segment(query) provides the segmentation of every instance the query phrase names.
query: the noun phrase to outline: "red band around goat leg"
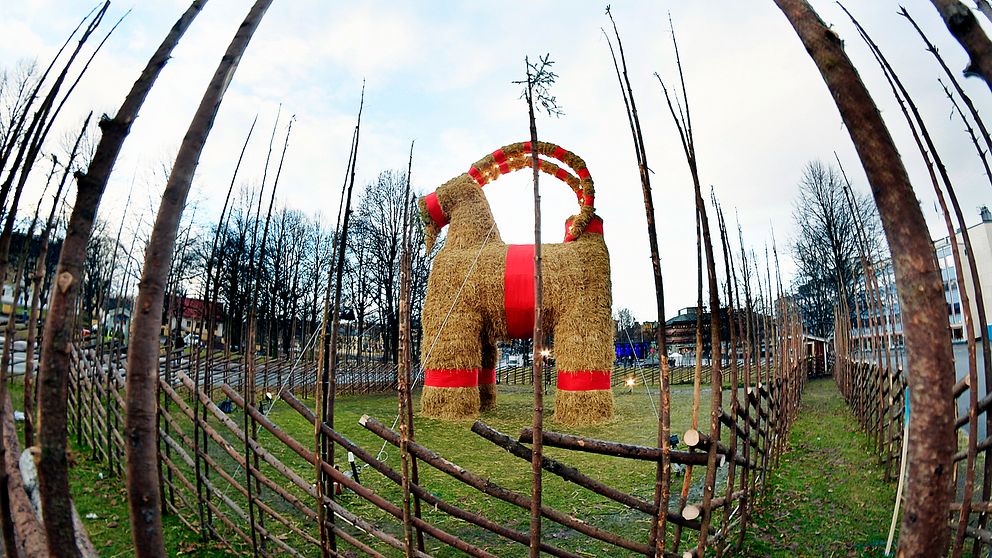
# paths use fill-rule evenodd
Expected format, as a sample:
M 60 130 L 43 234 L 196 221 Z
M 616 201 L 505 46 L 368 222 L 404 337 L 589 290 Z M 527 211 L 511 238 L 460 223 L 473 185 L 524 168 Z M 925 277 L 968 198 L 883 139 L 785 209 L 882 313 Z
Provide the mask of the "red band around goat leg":
M 478 385 L 479 373 L 478 369 L 425 369 L 424 385 L 428 387 L 451 388 L 458 388 L 475 387 Z
M 559 371 L 557 386 L 559 390 L 572 391 L 609 390 L 611 387 L 611 375 L 609 371 Z
M 478 376 L 478 385 L 495 384 L 496 382 L 496 374 L 495 369 L 480 369 Z

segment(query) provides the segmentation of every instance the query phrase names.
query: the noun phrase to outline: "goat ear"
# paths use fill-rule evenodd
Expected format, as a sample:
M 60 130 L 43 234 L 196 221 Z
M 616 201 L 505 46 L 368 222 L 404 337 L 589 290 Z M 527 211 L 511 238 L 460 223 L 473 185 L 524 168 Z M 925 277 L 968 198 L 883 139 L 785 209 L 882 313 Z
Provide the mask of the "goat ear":
M 418 203 L 423 221 L 430 226 L 434 226 L 438 233 L 442 227 L 448 224 L 448 217 L 442 208 L 438 199 L 437 192 L 433 192 L 420 199 Z
M 427 206 L 426 196 L 418 198 L 418 207 L 421 220 L 424 225 L 424 240 L 426 251 L 429 255 L 433 249 L 437 235 L 440 233 L 440 229 L 431 216 Z
M 426 196 L 423 196 L 417 199 L 418 212 L 422 221 L 426 225 L 430 225 L 432 222 L 426 203 Z

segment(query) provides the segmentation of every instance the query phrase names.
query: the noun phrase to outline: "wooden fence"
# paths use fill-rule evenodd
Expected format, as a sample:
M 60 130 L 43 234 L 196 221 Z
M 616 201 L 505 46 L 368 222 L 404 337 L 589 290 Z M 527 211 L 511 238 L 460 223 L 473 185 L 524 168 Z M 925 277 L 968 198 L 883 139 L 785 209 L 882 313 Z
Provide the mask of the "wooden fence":
M 876 362 L 869 362 L 858 359 L 841 358 L 835 368 L 835 381 L 861 427 L 868 435 L 870 446 L 885 469 L 885 477 L 888 482 L 898 476 L 903 435 L 905 411 L 906 378 L 901 367 L 881 366 Z
M 992 461 L 989 452 L 992 447 L 992 415 L 988 412 L 992 404 L 992 397 L 986 385 L 972 386 L 967 375 L 954 384 L 953 395 L 958 451 L 953 455 L 955 500 L 950 509 L 950 529 L 957 535 L 952 540 L 952 547 L 958 555 L 969 553 L 980 554 L 992 548 L 992 529 L 988 524 L 990 508 L 988 504 L 992 490 Z M 906 403 L 907 379 L 901 366 L 884 366 L 884 359 L 857 357 L 845 354 L 838 357 L 835 378 L 840 389 L 868 438 L 871 448 L 885 468 L 885 480 L 896 482 L 900 476 L 907 416 L 912 420 L 911 406 Z M 842 342 L 841 353 L 845 350 Z
M 322 461 L 312 439 L 296 440 L 267 414 L 272 403 L 246 404 L 240 387 L 245 367 L 232 362 L 208 363 L 176 355 L 161 362 L 159 421 L 161 478 L 165 511 L 176 515 L 188 528 L 227 545 L 232 552 L 252 551 L 259 556 L 395 556 L 405 552 L 404 531 L 411 528 L 418 542 L 413 557 L 467 555 L 482 557 L 526 555 L 528 532 L 486 516 L 493 506 L 517 507 L 523 519 L 530 507 L 530 493 L 507 488 L 445 459 L 439 452 L 410 441 L 406 448 L 413 463 L 420 463 L 420 481 L 407 479 L 417 512 L 405 517 L 402 508 L 403 474 L 377 452 L 353 441 L 327 423 L 319 428 L 338 447 L 339 463 Z M 714 440 L 696 430 L 685 433 L 686 450 L 673 449 L 666 458 L 658 447 L 635 446 L 545 431 L 544 446 L 616 456 L 620 461 L 635 460 L 720 471 L 725 480 L 701 497 L 682 498 L 675 507 L 668 505 L 666 537 L 690 550 L 680 554 L 666 552 L 665 556 L 697 556 L 696 540 L 701 529 L 708 529 L 707 546 L 731 552 L 743 539 L 750 508 L 763 489 L 767 472 L 783 449 L 789 425 L 794 421 L 806 375 L 798 364 L 784 374 L 765 370 L 765 381 L 742 389 L 718 415 L 723 435 Z M 628 528 L 632 524 L 651 525 L 660 510 L 651 499 L 617 490 L 597 471 L 582 472 L 557 458 L 544 457 L 544 470 L 608 501 L 622 517 L 634 519 L 620 523 L 604 515 L 542 506 L 543 517 L 569 534 L 561 541 L 551 537 L 540 544 L 543 552 L 552 556 L 580 558 L 574 540 L 592 541 L 605 554 L 655 556 L 646 531 Z M 70 429 L 78 442 L 113 473 L 122 474 L 124 450 L 123 423 L 124 350 L 98 353 L 96 346 L 74 350 L 70 386 Z M 314 413 L 300 398 L 309 397 L 311 385 L 290 364 L 271 361 L 255 367 L 259 395 L 270 390 L 298 414 L 284 421 L 315 423 Z M 492 443 L 492 460 L 520 459 L 516 466 L 529 468 L 531 456 L 527 429 L 514 438 L 477 421 L 470 430 Z M 355 394 L 395 388 L 386 371 L 372 367 L 341 368 L 338 377 L 354 377 L 338 386 L 357 386 Z M 475 497 L 465 498 L 433 492 L 427 468 L 459 480 Z M 384 444 L 400 447 L 400 433 L 367 415 L 360 424 Z M 321 494 L 314 482 L 318 470 L 329 476 L 348 496 Z M 213 380 L 196 389 L 190 372 L 210 370 Z M 346 473 L 336 467 L 346 465 L 349 452 L 363 468 Z M 320 518 L 329 536 L 321 537 Z
M 642 366 L 621 364 L 615 364 L 611 372 L 611 386 L 615 388 L 627 386 L 660 386 L 660 371 L 657 365 L 646 365 Z M 497 368 L 497 383 L 508 385 L 533 385 L 533 368 L 528 366 L 516 366 L 514 367 Z M 695 377 L 695 369 L 692 365 L 691 366 L 670 367 L 670 385 L 693 384 Z M 550 387 L 557 384 L 557 368 L 549 367 L 544 375 L 545 381 Z M 707 365 L 701 369 L 701 378 L 709 378 L 711 374 L 711 367 Z M 724 369 L 729 367 L 724 363 Z

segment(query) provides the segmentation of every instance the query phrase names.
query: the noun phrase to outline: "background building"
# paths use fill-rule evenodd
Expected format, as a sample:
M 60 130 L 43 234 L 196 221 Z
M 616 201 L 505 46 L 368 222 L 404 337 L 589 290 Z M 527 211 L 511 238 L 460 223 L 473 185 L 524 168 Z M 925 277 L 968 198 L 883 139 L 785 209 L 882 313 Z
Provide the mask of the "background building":
M 973 252 L 969 254 L 965 248 L 961 235 L 956 235 L 962 257 L 962 263 L 965 268 L 962 272 L 965 286 L 970 299 L 971 313 L 974 318 L 975 337 L 980 337 L 983 332 L 978 331 L 978 304 L 982 305 L 987 316 L 992 317 L 990 313 L 992 309 L 992 213 L 988 208 L 983 206 L 980 210 L 981 222 L 968 228 Z M 957 286 L 957 276 L 953 274 L 953 260 L 948 256 L 950 271 L 947 275 L 954 278 L 953 291 L 949 289 L 949 280 L 944 278 L 945 295 L 947 295 L 952 326 L 961 302 Z M 977 300 L 975 287 L 970 274 L 967 269 L 973 259 L 984 291 L 982 300 Z M 942 277 L 944 277 L 945 264 L 941 262 Z M 963 317 L 958 317 L 963 327 Z M 943 242 L 949 244 L 946 237 Z
M 960 285 L 962 280 L 969 298 L 969 304 L 974 323 L 972 335 L 979 339 L 982 335 L 978 321 L 978 308 L 980 303 L 988 316 L 992 319 L 992 211 L 983 206 L 979 211 L 981 221 L 967 228 L 972 246 L 971 252 L 966 249 L 960 230 L 955 236 L 962 261 L 963 270 L 960 275 L 954 264 L 953 253 L 950 237 L 944 237 L 933 241 L 944 290 L 950 336 L 953 341 L 964 341 L 966 337 L 963 306 Z M 887 259 L 875 264 L 875 271 L 882 300 L 873 305 L 868 304 L 870 298 L 863 279 L 859 282 L 857 296 L 860 307 L 861 328 L 855 323 L 852 330 L 856 337 L 860 337 L 870 344 L 872 318 L 894 346 L 902 346 L 902 319 L 891 260 Z M 984 291 L 981 301 L 977 297 L 974 283 L 969 270 L 973 260 Z M 869 312 L 869 306 L 875 307 L 874 316 Z

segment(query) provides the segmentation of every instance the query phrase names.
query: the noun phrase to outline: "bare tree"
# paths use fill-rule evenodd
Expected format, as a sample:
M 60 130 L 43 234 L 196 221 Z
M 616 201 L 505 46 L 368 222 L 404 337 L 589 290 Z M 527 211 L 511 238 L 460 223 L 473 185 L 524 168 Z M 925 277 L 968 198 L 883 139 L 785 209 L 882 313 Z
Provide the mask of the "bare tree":
M 217 279 L 222 299 L 227 308 L 226 314 L 228 321 L 225 327 L 226 334 L 233 349 L 240 350 L 243 336 L 248 294 L 248 280 L 251 270 L 251 266 L 247 259 L 250 232 L 253 226 L 253 219 L 251 219 L 251 208 L 253 202 L 246 190 L 241 197 L 241 205 L 232 210 L 229 221 L 222 232 L 219 251 L 224 257 L 218 259 Z
M 853 214 L 845 196 L 843 180 L 838 170 L 832 165 L 817 160 L 806 163 L 798 186 L 799 193 L 793 208 L 793 217 L 797 231 L 792 243 L 792 250 L 797 267 L 797 273 L 794 284 L 801 313 L 811 334 L 827 336 L 832 332 L 834 323 L 833 301 L 844 296 L 850 304 L 856 292 L 856 285 L 861 276 L 858 247 L 858 223 L 865 223 L 865 235 L 877 248 L 881 239 L 880 227 L 870 199 L 863 195 L 855 197 L 857 215 Z
M 531 146 L 531 161 L 534 198 L 534 328 L 532 338 L 534 401 L 532 425 L 532 457 L 530 540 L 529 554 L 531 558 L 538 558 L 540 554 L 541 526 L 543 426 L 544 403 L 543 398 L 543 379 L 544 337 L 542 321 L 543 293 L 540 192 L 539 185 L 539 174 L 538 139 L 535 110 L 535 105 L 540 104 L 542 109 L 550 115 L 560 116 L 562 111 L 550 90 L 558 77 L 552 70 L 553 62 L 548 53 L 533 63 L 529 63 L 529 58 L 525 57 L 526 81 L 513 83 L 525 85 L 521 97 L 527 103 Z
M 356 355 L 356 360 L 361 363 L 365 347 L 365 329 L 372 311 L 375 300 L 375 291 L 370 263 L 373 246 L 368 226 L 360 214 L 355 222 L 353 232 L 353 240 L 348 244 L 349 255 L 346 271 L 345 287 L 348 294 L 347 299 L 354 316 L 357 337 L 355 345 Z
M 607 39 L 634 143 L 635 159 L 638 166 L 646 217 L 646 221 L 655 290 L 656 312 L 659 326 L 655 331 L 655 339 L 659 356 L 659 412 L 657 444 L 666 453 L 670 451 L 670 393 L 669 386 L 670 374 L 667 357 L 667 340 L 663 324 L 665 320 L 664 287 L 660 264 L 659 244 L 655 220 L 655 212 L 646 151 L 632 88 L 629 78 L 621 37 L 609 5 L 606 6 L 606 14 L 610 19 L 617 45 L 616 51 L 611 40 L 604 28 L 603 32 Z M 671 468 L 669 460 L 662 460 L 657 463 L 653 501 L 658 513 L 650 529 L 649 540 L 657 555 L 664 555 L 666 540 L 667 505 L 661 503 L 669 501 Z M 617 50 L 620 56 L 618 61 Z
M 400 254 L 406 173 L 400 171 L 389 170 L 381 172 L 375 181 L 367 185 L 359 206 L 358 215 L 363 224 L 362 231 L 367 237 L 369 252 L 369 266 L 380 321 L 383 328 L 384 358 L 393 363 L 397 362 L 399 325 L 398 316 Z
M 42 450 L 39 466 L 39 483 L 46 530 L 49 540 L 62 542 L 51 547 L 54 556 L 78 556 L 78 548 L 63 543 L 73 539 L 68 473 L 66 416 L 67 402 L 66 385 L 70 363 L 69 345 L 74 329 L 75 311 L 86 247 L 105 188 L 131 125 L 176 45 L 206 1 L 196 0 L 179 19 L 151 58 L 114 117 L 101 119 L 100 125 L 103 135 L 87 171 L 77 176 L 77 194 L 56 273 L 58 288 L 53 290 L 44 329 L 39 376 L 39 438 Z
M 270 334 L 270 342 L 274 345 L 281 345 L 284 354 L 289 355 L 295 341 L 300 309 L 299 301 L 304 295 L 301 287 L 300 276 L 307 248 L 308 232 L 308 219 L 301 211 L 282 209 L 278 228 L 275 232 L 277 249 L 273 257 L 273 278 L 270 301 L 270 314 L 266 320 Z
M 402 198 L 406 182 L 405 171 L 383 171 L 376 181 L 366 186 L 350 235 L 344 287 L 349 308 L 353 312 L 357 339 L 355 345 L 361 359 L 368 353 L 367 341 L 375 331 L 381 338 L 383 349 L 382 359 L 393 361 L 398 354 L 398 318 L 399 282 L 403 203 Z M 425 296 L 431 260 L 444 243 L 438 241 L 429 253 L 425 248 L 411 251 L 410 291 L 411 344 L 414 356 L 419 353 L 420 314 Z M 408 233 L 414 246 L 423 246 L 424 228 L 420 219 L 413 219 Z M 409 211 L 417 210 L 411 205 Z
M 318 323 L 319 298 L 321 291 L 321 278 L 326 275 L 325 267 L 331 265 L 331 258 L 328 252 L 331 246 L 330 235 L 322 228 L 321 223 L 325 220 L 318 214 L 311 219 L 308 225 L 306 259 L 302 270 L 303 278 L 301 282 L 305 290 L 302 299 L 307 301 L 301 314 L 302 323 L 301 332 L 301 339 L 308 340 L 317 333 Z
M 627 338 L 637 325 L 635 318 L 631 310 L 625 307 L 623 307 L 618 309 L 614 315 L 614 319 L 616 327 L 617 337 L 617 341 L 625 342 Z
M 15 140 L 15 134 L 19 132 L 17 125 L 18 118 L 27 108 L 32 98 L 31 92 L 37 87 L 38 75 L 38 68 L 34 61 L 21 60 L 12 68 L 3 68 L 0 72 L 0 146 L 5 146 Z

